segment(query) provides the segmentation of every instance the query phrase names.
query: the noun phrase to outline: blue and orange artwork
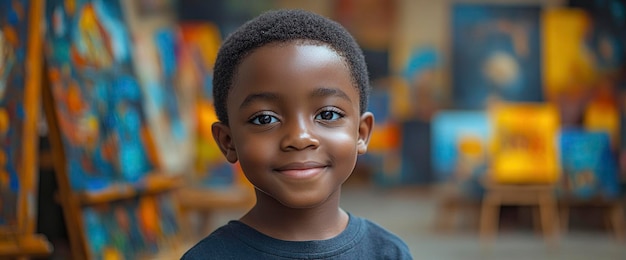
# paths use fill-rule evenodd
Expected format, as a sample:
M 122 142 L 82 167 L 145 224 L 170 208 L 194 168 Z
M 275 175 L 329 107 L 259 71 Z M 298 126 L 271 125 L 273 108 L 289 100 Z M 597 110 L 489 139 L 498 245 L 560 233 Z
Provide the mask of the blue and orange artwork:
M 485 175 L 487 169 L 490 137 L 492 133 L 491 124 L 487 112 L 483 111 L 468 111 L 446 110 L 438 112 L 432 120 L 431 129 L 432 140 L 431 142 L 432 166 L 435 179 L 440 182 L 446 182 L 458 184 L 461 190 L 467 194 L 477 196 L 481 194 L 482 190 L 480 183 L 480 179 Z
M 192 163 L 193 157 L 192 149 L 195 95 L 196 87 L 179 80 L 181 68 L 180 64 L 182 51 L 180 38 L 177 30 L 171 25 L 133 33 L 134 44 L 133 61 L 135 70 L 143 95 L 142 102 L 146 117 L 147 127 L 154 141 L 154 154 L 157 165 L 162 172 L 172 175 L 179 174 L 187 170 Z M 139 25 L 135 30 L 143 30 Z
M 174 202 L 168 196 L 157 196 L 114 202 L 106 206 L 88 207 L 81 212 L 85 225 L 88 248 L 93 259 L 137 259 L 152 255 L 165 248 L 170 248 L 175 243 L 175 237 L 178 232 L 178 226 L 173 217 Z
M 561 132 L 559 141 L 561 162 L 563 174 L 562 183 L 562 192 L 567 195 L 579 198 L 590 198 L 598 196 L 609 197 L 615 197 L 619 195 L 620 190 L 617 157 L 612 151 L 609 134 L 605 132 L 597 131 L 588 131 L 580 129 L 566 129 Z
M 18 221 L 17 216 L 17 204 L 20 186 L 20 168 L 22 157 L 22 135 L 24 119 L 24 87 L 26 79 L 25 69 L 28 28 L 28 19 L 29 2 L 24 0 L 0 0 L 0 7 L 0 226 L 16 227 Z
M 504 101 L 517 101 L 534 102 L 543 100 L 541 65 L 540 24 L 540 8 L 536 6 L 482 5 L 469 4 L 455 4 L 452 9 L 452 27 L 453 55 L 452 59 L 453 87 L 452 96 L 455 107 L 459 109 L 483 109 L 493 102 Z
M 148 147 L 152 138 L 146 129 L 145 114 L 142 105 L 142 91 L 133 71 L 131 39 L 123 18 L 122 10 L 118 1 L 100 1 L 94 0 L 60 1 L 47 1 L 46 10 L 46 38 L 45 53 L 48 65 L 48 74 L 67 158 L 69 179 L 73 189 L 78 191 L 103 189 L 116 182 L 137 182 L 154 167 L 154 159 L 149 156 Z

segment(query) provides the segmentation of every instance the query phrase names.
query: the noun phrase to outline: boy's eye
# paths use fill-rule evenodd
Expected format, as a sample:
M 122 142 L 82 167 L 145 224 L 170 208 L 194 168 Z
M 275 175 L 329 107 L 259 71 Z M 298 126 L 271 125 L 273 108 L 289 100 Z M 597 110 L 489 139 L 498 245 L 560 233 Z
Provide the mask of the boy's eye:
M 316 115 L 315 119 L 320 120 L 324 120 L 331 121 L 340 119 L 343 115 L 335 111 L 328 110 L 320 112 L 318 115 Z
M 253 117 L 250 121 L 252 124 L 261 125 L 269 124 L 277 122 L 279 120 L 275 117 L 270 115 L 260 115 Z

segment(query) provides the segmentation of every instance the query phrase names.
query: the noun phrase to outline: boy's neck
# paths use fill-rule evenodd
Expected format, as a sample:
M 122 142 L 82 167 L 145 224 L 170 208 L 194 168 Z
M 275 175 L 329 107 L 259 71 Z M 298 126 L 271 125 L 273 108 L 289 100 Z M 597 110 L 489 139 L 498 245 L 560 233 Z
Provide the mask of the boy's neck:
M 338 235 L 346 228 L 348 221 L 348 214 L 339 207 L 340 190 L 336 191 L 328 200 L 321 205 L 311 208 L 301 209 L 287 207 L 268 195 L 260 191 L 256 190 L 257 201 L 254 207 L 245 215 L 239 220 L 242 222 L 264 234 L 277 239 L 289 241 L 299 241 L 324 240 L 332 238 Z

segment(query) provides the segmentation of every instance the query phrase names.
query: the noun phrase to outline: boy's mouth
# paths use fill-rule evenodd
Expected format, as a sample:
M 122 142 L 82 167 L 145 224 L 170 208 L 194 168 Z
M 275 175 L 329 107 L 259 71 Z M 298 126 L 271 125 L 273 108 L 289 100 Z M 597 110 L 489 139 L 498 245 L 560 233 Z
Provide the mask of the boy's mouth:
M 297 162 L 295 163 L 289 163 L 280 167 L 274 170 L 279 173 L 288 177 L 299 179 L 304 179 L 313 177 L 323 172 L 329 165 L 321 163 L 315 162 Z

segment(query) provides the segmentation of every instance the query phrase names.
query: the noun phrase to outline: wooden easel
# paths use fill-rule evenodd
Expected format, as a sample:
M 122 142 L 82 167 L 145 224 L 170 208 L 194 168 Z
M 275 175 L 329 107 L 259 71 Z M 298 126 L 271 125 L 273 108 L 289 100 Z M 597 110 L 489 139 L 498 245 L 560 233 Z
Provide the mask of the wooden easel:
M 490 166 L 486 176 L 482 183 L 485 189 L 481 207 L 480 232 L 481 238 L 485 241 L 490 241 L 494 236 L 497 230 L 499 221 L 499 210 L 502 205 L 527 206 L 537 207 L 539 214 L 535 214 L 535 220 L 541 223 L 544 239 L 551 245 L 557 241 L 556 231 L 558 227 L 558 218 L 555 188 L 560 172 L 558 161 L 557 150 L 553 142 L 555 138 L 559 123 L 557 110 L 552 105 L 539 103 L 511 103 L 509 104 L 500 104 L 491 111 L 494 133 L 490 158 Z
M 45 237 L 35 234 L 36 213 L 32 211 L 36 208 L 34 197 L 36 198 L 38 176 L 37 159 L 38 140 L 37 125 L 40 97 L 40 86 L 42 75 L 42 51 L 41 47 L 43 30 L 41 30 L 40 23 L 43 16 L 43 1 L 31 1 L 29 10 L 26 10 L 29 25 L 28 32 L 26 61 L 23 65 L 25 70 L 24 77 L 25 81 L 23 106 L 25 114 L 22 137 L 21 171 L 18 177 L 20 181 L 17 210 L 17 227 L 0 227 L 0 258 L 7 258 L 26 259 L 32 257 L 40 257 L 49 255 L 52 251 L 52 247 Z
M 57 116 L 55 112 L 54 99 L 49 85 L 44 83 L 43 92 L 43 103 L 49 130 L 49 138 L 50 140 L 54 167 L 58 185 L 58 194 L 57 198 L 63 209 L 64 217 L 68 227 L 68 235 L 73 258 L 76 259 L 92 259 L 85 233 L 85 224 L 81 214 L 84 207 L 91 206 L 105 205 L 113 202 L 127 200 L 142 196 L 153 196 L 170 192 L 181 186 L 182 182 L 181 178 L 175 176 L 173 177 L 157 173 L 150 173 L 146 179 L 147 187 L 140 189 L 135 189 L 129 186 L 123 189 L 113 188 L 106 191 L 95 194 L 74 191 L 71 187 L 67 169 L 66 157 L 61 135 Z M 176 254 L 181 254 L 176 247 L 170 250 Z

